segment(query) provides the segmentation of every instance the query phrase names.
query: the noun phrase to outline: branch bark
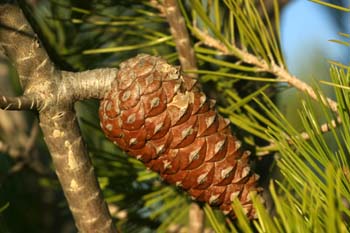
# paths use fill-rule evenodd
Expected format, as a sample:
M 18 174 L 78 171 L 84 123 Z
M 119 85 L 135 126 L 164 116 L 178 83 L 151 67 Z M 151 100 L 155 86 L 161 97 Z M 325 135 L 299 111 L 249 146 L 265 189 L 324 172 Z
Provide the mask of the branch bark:
M 164 7 L 165 15 L 169 24 L 171 33 L 175 42 L 178 54 L 182 69 L 187 70 L 197 70 L 197 63 L 193 47 L 192 47 L 190 39 L 185 23 L 185 21 L 177 4 L 177 0 L 164 0 Z M 186 75 L 195 78 L 197 77 L 197 74 L 191 73 Z
M 24 101 L 26 107 L 31 105 L 30 100 L 36 100 L 42 104 L 34 104 L 32 108 L 38 108 L 40 123 L 58 177 L 79 231 L 84 233 L 95 232 L 116 232 L 110 215 L 95 175 L 94 170 L 85 145 L 83 142 L 73 106 L 75 100 L 92 97 L 98 98 L 102 96 L 105 90 L 109 88 L 112 81 L 116 74 L 116 69 L 88 71 L 84 73 L 74 74 L 57 70 L 51 61 L 46 51 L 41 45 L 36 35 L 18 7 L 13 5 L 5 4 L 0 6 L 0 46 L 16 67 L 19 75 L 21 85 L 24 91 L 24 95 L 13 100 L 19 104 L 8 107 L 14 106 L 21 110 L 24 106 L 18 100 Z M 1 107 L 5 106 L 4 102 L 12 99 L 2 98 L 0 102 Z M 71 82 L 75 77 L 79 82 Z M 82 78 L 89 75 L 87 79 Z M 95 85 L 98 81 L 100 85 Z M 95 89 L 90 88 L 94 85 Z
M 0 96 L 1 101 L 0 102 L 0 108 L 6 110 L 32 110 L 39 109 L 41 108 L 41 104 L 40 101 L 34 98 L 26 97 L 27 96 L 14 97 Z

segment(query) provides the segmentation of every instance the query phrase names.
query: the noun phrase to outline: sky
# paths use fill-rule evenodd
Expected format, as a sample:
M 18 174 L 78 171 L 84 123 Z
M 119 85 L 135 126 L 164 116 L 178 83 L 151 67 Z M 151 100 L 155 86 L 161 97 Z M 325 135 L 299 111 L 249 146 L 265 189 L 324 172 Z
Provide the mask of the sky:
M 337 36 L 337 33 L 341 31 L 336 22 L 326 7 L 307 0 L 294 0 L 287 5 L 281 15 L 281 33 L 282 49 L 284 53 L 289 70 L 296 75 L 301 73 L 305 73 L 305 68 L 300 67 L 311 60 L 317 51 L 323 53 L 326 58 L 321 61 L 320 62 L 326 65 L 326 59 L 334 59 L 349 64 L 350 58 L 350 48 L 328 41 L 331 39 L 346 39 L 343 37 Z M 350 33 L 350 13 L 347 13 L 348 16 L 346 20 L 348 23 L 347 33 Z M 348 1 L 350 6 L 350 0 L 346 0 Z
M 327 59 L 335 60 L 347 64 L 350 62 L 350 48 L 330 41 L 330 39 L 339 39 L 346 40 L 337 35 L 341 30 L 327 7 L 312 2 L 307 0 L 294 0 L 287 5 L 281 13 L 281 41 L 282 49 L 289 71 L 304 82 L 314 85 L 316 80 L 324 80 L 329 81 L 330 77 L 329 72 L 329 66 Z M 296 110 L 302 108 L 301 96 L 299 91 L 294 88 L 290 88 L 278 94 L 277 100 L 277 105 L 291 124 L 300 130 L 303 128 Z M 335 99 L 333 88 L 327 85 L 320 84 L 324 94 L 333 99 Z M 324 122 L 323 116 L 323 112 L 317 108 L 316 114 L 321 122 Z M 347 34 L 350 32 L 350 17 L 347 18 L 348 24 Z

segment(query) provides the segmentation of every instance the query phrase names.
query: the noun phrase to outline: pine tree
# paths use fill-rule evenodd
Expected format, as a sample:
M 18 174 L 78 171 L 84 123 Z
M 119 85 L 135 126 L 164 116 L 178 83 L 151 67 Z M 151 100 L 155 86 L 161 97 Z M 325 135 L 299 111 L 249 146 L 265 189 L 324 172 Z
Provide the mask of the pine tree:
M 1 92 L 0 107 L 9 110 L 33 110 L 38 113 L 40 125 L 35 120 L 36 114 L 25 116 L 30 120 L 17 132 L 22 138 L 18 145 L 5 138 L 9 135 L 3 129 L 0 144 L 1 159 L 0 200 L 0 232 L 21 232 L 22 228 L 18 224 L 23 216 L 16 218 L 12 211 L 19 212 L 27 209 L 35 218 L 23 225 L 27 231 L 69 232 L 62 225 L 73 220 L 67 214 L 69 208 L 75 220 L 75 224 L 81 232 L 181 232 L 202 232 L 206 230 L 214 232 L 349 232 L 350 209 L 349 134 L 350 121 L 348 96 L 350 77 L 348 64 L 330 60 L 331 82 L 320 82 L 333 88 L 336 95 L 334 100 L 324 95 L 318 85 L 310 86 L 288 72 L 280 49 L 279 38 L 279 9 L 277 1 L 226 0 L 222 1 L 128 1 L 85 3 L 81 5 L 74 1 L 44 2 L 31 9 L 22 2 L 21 7 L 41 41 L 39 42 L 18 7 L 0 5 L 0 52 L 18 74 L 17 93 L 19 97 L 9 97 Z M 203 140 L 189 136 L 203 134 L 209 152 L 224 147 L 228 163 L 232 153 L 243 161 L 228 178 L 248 177 L 240 186 L 244 192 L 232 199 L 222 195 L 214 200 L 216 190 L 209 188 L 199 193 L 194 184 L 205 172 L 197 168 L 200 174 L 190 173 L 186 184 L 181 173 L 193 164 L 185 159 L 196 151 L 201 155 L 200 145 Z M 300 91 L 303 107 L 297 110 L 302 124 L 301 131 L 292 126 L 274 103 L 275 96 L 280 90 L 278 83 L 283 83 Z M 37 195 L 56 195 L 63 189 L 66 198 L 56 196 L 52 202 L 60 202 L 43 215 L 34 210 L 41 204 L 39 196 L 33 204 L 28 197 L 24 203 L 19 198 L 8 201 L 10 196 L 21 192 L 18 178 L 26 179 L 27 170 L 34 171 L 35 189 L 46 190 L 43 194 L 36 190 Z M 169 112 L 174 99 L 185 95 L 193 97 L 193 102 L 184 104 L 185 109 Z M 154 147 L 149 155 L 145 149 L 146 139 L 155 145 L 157 140 L 164 140 L 169 137 L 168 147 Z M 171 158 L 173 167 L 180 167 L 174 175 L 168 175 L 165 160 Z M 45 215 L 59 227 L 53 230 L 52 225 L 35 219 Z M 345 12 L 350 9 L 316 0 L 317 4 L 323 4 Z M 332 40 L 349 48 L 348 34 L 340 33 L 344 41 Z M 321 123 L 314 110 L 321 109 L 327 121 Z M 227 140 L 221 145 L 216 137 L 217 132 L 223 132 Z M 336 148 L 330 147 L 325 139 L 325 134 L 332 136 Z M 43 138 L 37 138 L 40 126 L 49 151 L 43 147 Z M 141 102 L 143 106 L 142 117 L 133 108 Z M 253 192 L 258 186 L 264 186 L 264 196 Z M 162 64 L 169 69 L 164 72 L 152 63 Z M 153 80 L 143 79 L 146 72 L 152 73 Z M 276 178 L 271 173 L 271 166 L 280 173 Z M 17 192 L 11 191 L 10 182 L 19 187 Z M 262 176 L 262 182 L 256 184 L 256 173 Z M 181 182 L 182 188 L 172 186 L 162 180 L 175 184 Z M 231 211 L 231 217 L 223 214 L 219 209 Z M 101 105 L 97 102 L 88 98 L 103 99 Z M 136 90 L 132 84 L 137 83 L 142 90 Z M 231 131 L 223 117 L 227 118 L 231 124 Z M 206 119 L 212 119 L 212 123 L 205 127 Z M 49 167 L 49 154 L 52 158 L 53 167 Z M 53 220 L 53 212 L 58 213 L 58 220 Z M 100 108 L 101 129 L 97 115 Z M 241 143 L 243 148 L 239 153 L 236 149 Z M 210 102 L 210 98 L 216 100 L 216 107 Z M 182 189 L 200 201 L 193 200 Z M 102 130 L 117 146 L 105 137 Z M 177 153 L 188 148 L 188 153 Z M 54 170 L 60 182 L 53 175 Z M 139 70 L 137 64 L 143 64 Z

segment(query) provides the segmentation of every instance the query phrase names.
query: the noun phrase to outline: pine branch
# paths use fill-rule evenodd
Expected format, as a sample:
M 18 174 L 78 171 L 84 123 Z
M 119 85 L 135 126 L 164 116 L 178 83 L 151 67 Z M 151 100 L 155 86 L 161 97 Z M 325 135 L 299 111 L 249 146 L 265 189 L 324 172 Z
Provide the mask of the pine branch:
M 319 100 L 319 97 L 313 89 L 306 83 L 302 81 L 295 76 L 289 73 L 283 66 L 273 63 L 269 64 L 264 60 L 244 50 L 239 48 L 232 45 L 232 48 L 228 48 L 227 46 L 196 27 L 194 27 L 195 34 L 208 46 L 216 49 L 224 55 L 232 55 L 240 58 L 244 62 L 258 67 L 260 72 L 266 72 L 272 74 L 277 77 L 278 81 L 285 82 L 301 91 L 305 92 L 313 99 L 317 101 Z M 322 103 L 330 107 L 333 112 L 338 113 L 338 104 L 333 99 L 321 97 Z
M 103 98 L 104 94 L 111 86 L 111 84 L 116 77 L 117 69 L 115 68 L 104 68 L 102 69 L 97 69 L 74 73 L 74 72 L 61 71 L 62 78 L 57 97 L 56 98 L 58 102 L 61 98 L 70 99 L 73 101 L 94 98 L 99 99 Z M 33 96 L 32 94 L 23 96 L 15 97 L 0 96 L 0 109 L 7 110 L 37 110 L 41 111 L 47 108 L 50 102 L 48 100 L 45 96 Z
M 12 97 L 0 96 L 0 108 L 4 110 L 30 110 L 41 109 L 41 101 L 37 99 L 25 96 L 16 97 Z
M 170 30 L 175 42 L 178 54 L 182 69 L 187 70 L 197 70 L 196 59 L 195 54 L 191 44 L 190 38 L 185 24 L 185 21 L 177 4 L 177 0 L 164 0 L 164 11 L 168 22 L 170 26 Z M 197 77 L 197 75 L 192 73 L 187 75 L 193 77 Z
M 338 125 L 342 124 L 341 118 L 338 116 L 336 120 L 332 120 L 328 123 L 323 123 L 325 124 L 320 125 L 319 130 L 321 133 L 325 133 L 329 132 L 333 129 L 337 127 Z M 271 150 L 274 150 L 276 147 L 276 143 L 272 142 L 269 145 L 262 147 L 259 148 L 259 152 L 255 153 L 259 156 L 262 156 L 267 155 L 271 153 Z M 304 140 L 309 140 L 311 137 L 308 133 L 304 132 L 301 132 L 297 137 Z M 287 142 L 288 140 L 289 144 L 293 144 L 293 140 L 289 137 L 291 136 L 287 136 Z
M 320 126 L 320 132 L 325 133 L 329 131 L 333 128 L 342 123 L 338 111 L 338 103 L 332 99 L 319 95 L 314 91 L 312 87 L 307 84 L 288 72 L 282 65 L 277 64 L 271 59 L 270 64 L 266 61 L 250 53 L 246 49 L 241 49 L 234 44 L 229 48 L 224 44 L 202 31 L 198 28 L 194 26 L 193 29 L 194 33 L 204 44 L 217 50 L 226 55 L 236 56 L 242 61 L 248 64 L 253 65 L 258 68 L 258 71 L 262 72 L 266 72 L 272 74 L 276 77 L 278 81 L 285 82 L 301 91 L 305 92 L 313 99 L 317 101 L 321 101 L 324 105 L 328 107 L 337 115 L 337 119 L 332 121 L 331 123 L 326 123 Z M 266 155 L 276 148 L 275 142 L 271 142 L 269 145 L 261 148 L 259 148 L 257 155 L 261 156 Z M 303 139 L 306 140 L 310 139 L 310 135 L 305 132 L 301 132 L 299 136 Z M 291 139 L 287 139 L 291 144 L 293 143 Z
M 88 95 L 99 97 L 105 88 L 109 89 L 111 77 L 107 78 L 105 83 L 101 90 L 95 90 L 97 94 L 86 91 L 86 87 L 90 88 L 88 83 L 97 83 L 98 72 L 89 72 L 91 81 L 82 82 L 73 88 L 69 86 L 72 75 L 60 71 L 55 68 L 46 51 L 41 45 L 31 27 L 28 23 L 20 9 L 16 6 L 5 4 L 0 6 L 0 43 L 9 59 L 13 62 L 18 72 L 21 85 L 24 91 L 24 96 L 12 99 L 8 97 L 2 98 L 1 106 L 22 109 L 23 106 L 28 107 L 34 102 L 33 108 L 37 107 L 39 111 L 40 124 L 59 179 L 76 223 L 77 228 L 81 232 L 116 232 L 96 178 L 86 147 L 83 142 L 73 106 L 74 101 Z M 115 77 L 115 69 L 106 72 Z M 11 106 L 6 102 L 13 99 Z M 77 78 L 83 74 L 76 74 Z M 38 108 L 42 104 L 46 107 Z

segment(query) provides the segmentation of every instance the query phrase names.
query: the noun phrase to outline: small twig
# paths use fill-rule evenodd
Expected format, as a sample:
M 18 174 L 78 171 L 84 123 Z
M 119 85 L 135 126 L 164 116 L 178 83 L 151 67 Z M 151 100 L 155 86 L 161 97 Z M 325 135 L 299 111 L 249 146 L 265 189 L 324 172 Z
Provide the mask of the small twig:
M 337 127 L 338 125 L 342 123 L 341 118 L 338 116 L 336 120 L 331 120 L 330 123 L 325 123 L 320 126 L 319 131 L 322 133 L 326 133 Z M 269 145 L 262 147 L 259 148 L 259 152 L 256 153 L 257 156 L 264 156 L 270 154 L 272 150 L 276 148 L 276 144 L 275 142 L 271 142 Z M 311 137 L 308 133 L 304 132 L 301 132 L 298 137 L 301 139 L 305 140 L 309 140 Z M 293 141 L 288 135 L 287 140 L 289 144 L 293 144 Z
M 196 62 L 197 63 L 195 55 L 185 23 L 185 21 L 181 13 L 176 0 L 164 0 L 164 9 L 167 20 L 170 26 L 170 30 L 175 42 L 179 58 L 181 65 L 184 70 L 196 70 L 197 68 Z M 190 77 L 196 78 L 197 74 L 191 73 L 186 75 Z
M 338 113 L 338 103 L 331 99 L 330 98 L 317 95 L 313 88 L 311 87 L 306 83 L 302 81 L 295 76 L 292 75 L 283 68 L 275 64 L 271 64 L 273 65 L 269 68 L 267 64 L 265 70 L 265 71 L 273 74 L 278 77 L 278 79 L 282 81 L 282 82 L 286 82 L 290 85 L 293 86 L 301 91 L 305 92 L 313 99 L 317 101 L 321 99 L 322 103 L 329 107 L 333 112 Z
M 203 32 L 196 27 L 194 27 L 195 34 L 202 39 L 203 43 L 210 47 L 214 48 L 221 52 L 225 55 L 233 55 L 238 57 L 244 62 L 258 67 L 261 71 L 266 72 L 272 74 L 278 78 L 281 82 L 285 82 L 299 90 L 306 92 L 311 98 L 317 101 L 319 100 L 319 97 L 313 89 L 306 83 L 302 81 L 295 76 L 291 75 L 285 68 L 273 63 L 269 64 L 264 60 L 259 58 L 252 54 L 244 50 L 234 47 L 231 50 L 222 43 L 209 35 L 207 33 Z M 333 112 L 338 113 L 338 104 L 333 100 L 329 98 L 320 97 L 322 102 L 326 105 L 330 107 Z
M 32 98 L 25 96 L 16 97 L 12 97 L 0 96 L 0 108 L 4 110 L 33 110 L 40 109 L 42 104 L 41 101 L 36 98 Z

